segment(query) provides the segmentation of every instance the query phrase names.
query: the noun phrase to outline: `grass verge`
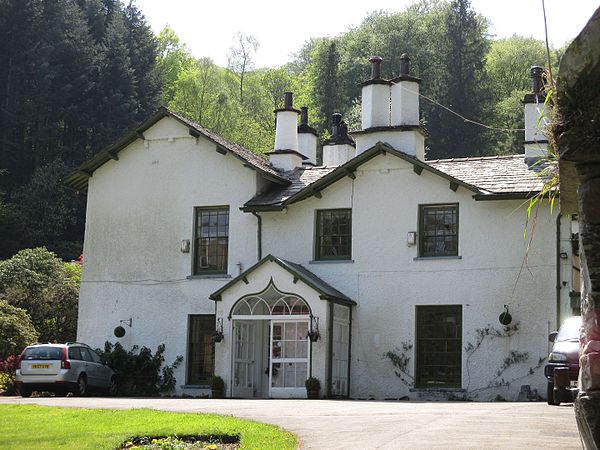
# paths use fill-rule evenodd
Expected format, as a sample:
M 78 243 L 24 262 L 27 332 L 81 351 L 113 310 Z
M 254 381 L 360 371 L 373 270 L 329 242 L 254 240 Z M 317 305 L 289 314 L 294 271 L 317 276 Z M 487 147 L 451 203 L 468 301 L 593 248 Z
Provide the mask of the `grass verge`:
M 146 409 L 120 410 L 63 408 L 32 405 L 0 405 L 0 422 L 2 426 L 2 436 L 0 440 L 0 449 L 59 449 L 63 448 L 76 449 L 114 449 L 132 437 L 142 435 L 219 435 L 240 436 L 241 449 L 296 449 L 297 443 L 296 436 L 275 426 L 230 417 L 207 414 L 165 412 Z

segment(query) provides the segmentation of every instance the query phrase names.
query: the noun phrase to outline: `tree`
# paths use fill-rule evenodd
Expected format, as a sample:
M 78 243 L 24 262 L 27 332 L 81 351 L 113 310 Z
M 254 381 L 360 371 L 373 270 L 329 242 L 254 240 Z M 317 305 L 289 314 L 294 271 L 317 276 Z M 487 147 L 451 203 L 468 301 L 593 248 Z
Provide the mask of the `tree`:
M 4 299 L 0 297 L 0 361 L 12 355 L 17 355 L 23 348 L 32 343 L 36 342 L 38 335 L 31 321 L 30 317 L 24 309 L 18 308 L 11 305 Z
M 485 122 L 489 96 L 486 90 L 485 58 L 489 45 L 486 20 L 472 9 L 469 0 L 453 0 L 446 8 L 441 38 L 446 44 L 441 56 L 446 77 L 443 87 L 439 87 L 438 101 L 462 116 L 478 122 Z M 488 154 L 483 128 L 468 122 L 442 108 L 431 109 L 428 119 L 437 132 L 429 140 L 430 149 L 429 158 L 436 158 Z
M 176 83 L 181 72 L 185 70 L 189 70 L 196 62 L 187 46 L 181 43 L 180 39 L 172 28 L 166 26 L 160 33 L 157 38 L 157 57 L 156 66 L 158 74 L 162 81 L 163 90 L 162 95 L 162 100 L 165 104 L 169 104 L 174 98 L 176 93 Z
M 239 88 L 239 98 L 240 104 L 244 104 L 244 95 L 243 91 L 244 83 L 244 79 L 246 72 L 253 69 L 254 62 L 253 58 L 259 46 L 258 41 L 252 36 L 238 32 L 233 39 L 234 45 L 230 48 L 228 56 L 228 67 L 235 73 L 237 73 L 240 79 Z
M 31 320 L 42 341 L 64 342 L 76 339 L 77 314 L 79 287 L 81 270 L 79 266 L 63 262 L 52 253 L 43 248 L 21 250 L 9 260 L 0 261 L 0 297 L 9 302 L 12 306 L 23 309 L 31 316 Z

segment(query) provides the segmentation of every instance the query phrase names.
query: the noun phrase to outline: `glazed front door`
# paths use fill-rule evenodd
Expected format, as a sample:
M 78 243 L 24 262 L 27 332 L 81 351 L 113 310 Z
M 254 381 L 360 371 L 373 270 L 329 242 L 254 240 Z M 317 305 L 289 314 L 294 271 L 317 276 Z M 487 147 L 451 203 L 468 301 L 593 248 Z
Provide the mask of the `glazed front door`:
M 309 342 L 307 338 L 308 326 L 308 320 L 296 321 L 298 320 L 280 321 L 273 320 L 271 324 L 270 354 L 271 356 L 269 377 L 270 397 L 275 398 L 306 398 L 305 381 L 309 372 Z
M 237 397 L 248 398 L 254 397 L 255 385 L 255 348 L 256 326 L 257 322 L 253 321 L 248 321 L 236 320 L 234 323 L 234 366 L 233 392 L 233 396 Z

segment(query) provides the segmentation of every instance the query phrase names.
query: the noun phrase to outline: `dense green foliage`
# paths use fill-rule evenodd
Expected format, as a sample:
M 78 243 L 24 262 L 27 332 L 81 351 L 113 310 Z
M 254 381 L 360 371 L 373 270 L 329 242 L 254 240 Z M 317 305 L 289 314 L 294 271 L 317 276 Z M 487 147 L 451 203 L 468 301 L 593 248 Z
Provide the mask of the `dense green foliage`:
M 81 274 L 81 267 L 77 264 L 64 263 L 54 254 L 44 248 L 24 249 L 8 260 L 0 261 L 0 299 L 15 307 L 25 311 L 31 319 L 35 332 L 43 342 L 59 342 L 74 341 L 76 337 L 79 285 Z M 23 331 L 27 330 L 28 324 L 22 320 Z M 26 340 L 32 341 L 35 337 Z
M 124 410 L 59 408 L 31 405 L 0 405 L 0 422 L 3 426 L 0 449 L 23 449 L 52 450 L 61 449 L 96 450 L 120 448 L 123 443 L 136 436 L 166 436 L 175 435 L 232 436 L 239 437 L 241 449 L 281 450 L 296 449 L 297 439 L 294 435 L 275 426 L 229 417 L 210 414 L 174 413 L 144 409 Z
M 154 354 L 149 348 L 135 346 L 129 351 L 125 350 L 119 342 L 113 344 L 107 341 L 104 350 L 96 349 L 102 360 L 115 371 L 117 378 L 117 394 L 122 395 L 155 395 L 161 392 L 169 392 L 175 389 L 175 378 L 173 374 L 174 369 L 180 365 L 183 360 L 183 356 L 178 356 L 172 365 L 163 365 L 165 360 L 164 356 L 165 346 L 161 343 Z
M 370 77 L 369 56 L 383 56 L 382 77 L 397 77 L 402 52 L 411 57 L 411 74 L 421 78 L 421 119 L 429 132 L 428 159 L 522 152 L 523 128 L 522 96 L 529 88 L 529 69 L 533 64 L 547 66 L 544 42 L 518 36 L 494 41 L 488 34 L 488 20 L 474 11 L 468 0 L 418 0 L 400 12 L 373 12 L 360 25 L 332 38 L 310 37 L 289 61 L 276 68 L 253 68 L 253 58 L 260 44 L 251 36 L 238 33 L 233 40 L 227 68 L 217 66 L 208 58 L 196 58 L 168 26 L 155 37 L 132 0 L 0 0 L 0 236 L 0 258 L 10 257 L 20 249 L 44 245 L 65 259 L 74 259 L 80 254 L 84 220 L 85 193 L 77 193 L 61 184 L 61 179 L 79 164 L 153 113 L 161 102 L 228 139 L 261 154 L 272 149 L 274 138 L 274 109 L 281 107 L 285 90 L 294 92 L 294 105 L 310 107 L 310 123 L 326 138 L 333 112 L 341 112 L 351 131 L 360 128 L 360 82 Z
M 24 309 L 18 308 L 11 305 L 5 300 L 0 298 L 0 360 L 4 360 L 5 358 L 19 354 L 23 348 L 37 340 L 37 333 L 31 321 L 30 317 Z
M 5 169 L 0 178 L 0 190 L 5 196 L 0 201 L 0 232 L 4 238 L 0 244 L 0 258 L 10 256 L 21 248 L 43 245 L 69 259 L 75 259 L 81 252 L 85 202 L 83 197 L 61 185 L 62 177 L 101 148 L 116 139 L 120 134 L 145 118 L 157 107 L 160 93 L 160 79 L 154 69 L 157 52 L 155 38 L 138 9 L 132 4 L 125 6 L 117 0 L 0 0 L 0 169 Z

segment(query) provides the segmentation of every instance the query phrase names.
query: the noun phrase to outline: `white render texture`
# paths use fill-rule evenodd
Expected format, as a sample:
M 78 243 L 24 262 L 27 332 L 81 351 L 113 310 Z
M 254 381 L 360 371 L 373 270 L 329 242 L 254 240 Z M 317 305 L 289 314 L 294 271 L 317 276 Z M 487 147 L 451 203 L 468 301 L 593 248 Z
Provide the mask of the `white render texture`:
M 311 163 L 315 165 L 317 164 L 317 158 L 318 138 L 313 133 L 307 132 L 305 133 L 298 133 L 298 149 L 299 153 L 300 153 L 308 158 L 306 161 Z
M 269 156 L 270 163 L 274 168 L 285 171 L 289 171 L 302 166 L 303 159 L 299 154 L 290 152 L 281 152 L 283 153 L 272 152 Z
M 323 166 L 336 166 L 341 165 L 345 163 L 351 159 L 356 156 L 356 148 L 349 144 L 337 144 L 333 145 L 323 145 Z
M 373 127 L 389 126 L 390 122 L 390 87 L 386 84 L 369 84 L 362 87 L 362 128 L 367 129 Z
M 391 85 L 391 126 L 410 125 L 419 125 L 419 84 L 413 81 L 403 80 Z
M 394 148 L 408 154 L 416 157 L 421 160 L 425 160 L 425 139 L 419 130 L 400 130 L 389 129 L 352 135 L 356 143 L 356 153 L 357 155 L 373 147 L 379 142 L 387 143 Z
M 549 124 L 546 108 L 544 103 L 525 103 L 524 107 L 525 119 L 525 142 L 540 141 L 546 141 L 547 139 L 544 133 L 546 128 Z
M 422 305 L 462 305 L 462 389 L 478 400 L 490 400 L 498 395 L 516 401 L 521 385 L 529 385 L 542 395 L 546 382 L 538 359 L 548 357 L 547 333 L 556 328 L 556 258 L 555 249 L 556 215 L 542 205 L 526 267 L 522 267 L 527 243 L 522 239 L 527 215 L 522 200 L 474 201 L 473 193 L 461 187 L 455 192 L 450 189 L 448 180 L 425 170 L 418 176 L 410 163 L 386 153 L 356 168 L 356 179 L 344 178 L 323 190 L 321 198 L 313 197 L 290 206 L 283 212 L 262 212 L 262 255 L 270 254 L 301 265 L 358 303 L 352 312 L 350 396 L 354 398 L 417 398 L 436 394 L 413 389 L 394 374 L 394 367 L 384 354 L 408 343 L 414 345 L 407 353 L 409 374 L 415 375 L 415 310 Z M 321 319 L 322 339 L 313 345 L 313 374 L 326 383 L 327 304 L 309 287 L 275 264 L 265 264 L 247 277 L 249 284 L 237 283 L 215 304 L 208 296 L 257 262 L 257 218 L 238 209 L 256 193 L 258 174 L 231 155 L 218 154 L 214 144 L 202 137 L 194 140 L 179 122 L 166 117 L 145 132 L 145 141 L 137 140 L 119 153 L 119 161 L 109 161 L 95 171 L 89 181 L 84 270 L 80 298 L 78 339 L 98 348 L 107 340 L 114 342 L 113 329 L 131 316 L 133 325 L 119 341 L 127 348 L 136 345 L 152 348 L 165 343 L 167 364 L 182 354 L 185 361 L 176 371 L 178 393 L 207 394 L 206 388 L 186 386 L 187 324 L 189 314 L 213 314 L 224 319 L 225 339 L 216 345 L 216 372 L 231 383 L 231 325 L 227 318 L 231 307 L 242 295 L 262 289 L 271 277 L 280 290 L 300 294 Z M 180 240 L 193 238 L 194 206 L 230 206 L 228 274 L 218 278 L 192 277 L 192 253 L 181 253 Z M 406 246 L 407 232 L 418 232 L 419 204 L 459 204 L 459 258 L 418 259 L 418 246 Z M 352 260 L 331 262 L 314 261 L 315 218 L 317 209 L 352 208 Z M 464 347 L 477 341 L 477 329 L 503 330 L 497 318 L 507 304 L 519 330 L 509 337 L 487 336 L 476 351 L 469 354 Z M 405 152 L 423 145 L 423 137 L 417 132 L 402 132 L 380 139 Z M 568 314 L 571 260 L 561 260 L 560 299 L 562 317 Z M 512 350 L 524 353 L 524 360 L 496 374 Z M 562 226 L 561 250 L 570 254 L 570 226 Z
M 297 129 L 298 123 L 298 112 L 294 110 L 278 110 L 276 114 L 276 126 L 274 150 L 291 150 L 298 151 L 298 133 Z

